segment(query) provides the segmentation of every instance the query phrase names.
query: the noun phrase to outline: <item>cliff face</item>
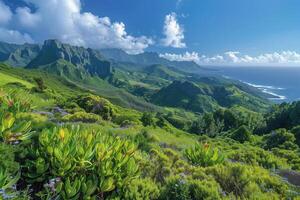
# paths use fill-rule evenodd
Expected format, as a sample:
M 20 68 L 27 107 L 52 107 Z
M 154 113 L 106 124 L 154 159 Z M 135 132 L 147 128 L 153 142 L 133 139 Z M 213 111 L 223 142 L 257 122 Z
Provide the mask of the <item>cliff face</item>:
M 104 59 L 98 51 L 81 47 L 72 46 L 67 44 L 63 44 L 56 40 L 46 40 L 43 45 L 38 55 L 28 64 L 27 68 L 39 68 L 39 66 L 44 66 L 58 61 L 59 60 L 63 60 L 70 63 L 77 68 L 80 68 L 87 71 L 90 75 L 95 76 L 105 77 L 109 76 L 112 72 L 112 68 L 110 62 Z

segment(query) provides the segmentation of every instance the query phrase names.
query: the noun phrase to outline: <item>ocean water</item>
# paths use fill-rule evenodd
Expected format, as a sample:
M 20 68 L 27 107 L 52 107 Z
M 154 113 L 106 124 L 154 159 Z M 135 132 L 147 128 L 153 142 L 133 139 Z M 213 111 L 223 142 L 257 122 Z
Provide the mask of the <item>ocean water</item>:
M 239 80 L 255 87 L 266 93 L 272 94 L 277 97 L 270 99 L 276 102 L 284 102 L 284 101 L 288 102 L 300 100 L 300 67 L 214 67 L 218 70 L 216 73 L 224 77 Z

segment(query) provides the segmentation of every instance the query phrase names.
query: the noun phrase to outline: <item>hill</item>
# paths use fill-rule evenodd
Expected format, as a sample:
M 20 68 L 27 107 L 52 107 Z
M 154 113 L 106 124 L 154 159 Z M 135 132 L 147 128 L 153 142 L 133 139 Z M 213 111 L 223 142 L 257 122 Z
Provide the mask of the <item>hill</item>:
M 31 69 L 35 68 L 39 68 L 39 66 L 43 66 L 51 64 L 60 60 L 64 60 L 72 64 L 72 66 L 70 65 L 67 67 L 75 67 L 80 70 L 84 70 L 88 73 L 93 76 L 95 75 L 101 77 L 105 77 L 109 76 L 112 72 L 112 68 L 109 62 L 104 59 L 98 52 L 91 49 L 86 49 L 82 47 L 77 47 L 66 44 L 63 44 L 56 40 L 46 40 L 43 45 L 41 50 L 37 56 L 27 65 L 27 68 Z
M 206 69 L 201 67 L 194 62 L 187 62 L 189 61 L 184 62 L 170 61 L 159 56 L 159 54 L 154 52 L 147 52 L 135 55 L 130 55 L 123 51 L 118 49 L 101 49 L 100 52 L 106 57 L 115 61 L 123 63 L 128 63 L 137 64 L 141 66 L 157 65 L 157 64 L 175 68 L 178 70 L 185 72 L 193 72 L 191 73 L 206 71 Z
M 238 105 L 243 106 L 252 110 L 263 111 L 267 109 L 268 107 L 265 101 L 258 97 L 256 97 L 245 92 L 244 92 L 234 85 L 216 85 L 200 83 L 195 83 L 187 81 L 174 81 L 168 86 L 163 88 L 156 93 L 150 98 L 152 102 L 162 106 L 177 107 L 183 108 L 191 111 L 203 113 L 204 112 L 210 112 L 220 107 L 230 107 Z
M 160 57 L 157 53 L 148 52 L 136 55 L 130 55 L 120 50 L 111 49 L 101 50 L 96 50 L 64 44 L 56 40 L 46 40 L 42 46 L 32 45 L 27 44 L 23 45 L 17 45 L 2 43 L 0 45 L 1 52 L 6 63 L 10 63 L 13 55 L 20 55 L 14 57 L 14 63 L 28 63 L 25 69 L 32 70 L 40 70 L 56 76 L 77 86 L 93 92 L 104 97 L 121 106 L 142 110 L 157 110 L 161 106 L 167 106 L 177 108 L 186 109 L 190 111 L 199 113 L 216 110 L 220 107 L 230 107 L 235 104 L 243 106 L 252 110 L 266 110 L 270 104 L 265 98 L 265 94 L 256 89 L 239 82 L 231 80 L 226 80 L 220 77 L 209 77 L 192 73 L 192 71 L 206 70 L 191 62 L 172 62 Z M 5 60 L 3 55 L 10 55 Z M 35 53 L 28 53 L 29 50 Z M 28 52 L 22 54 L 21 51 Z

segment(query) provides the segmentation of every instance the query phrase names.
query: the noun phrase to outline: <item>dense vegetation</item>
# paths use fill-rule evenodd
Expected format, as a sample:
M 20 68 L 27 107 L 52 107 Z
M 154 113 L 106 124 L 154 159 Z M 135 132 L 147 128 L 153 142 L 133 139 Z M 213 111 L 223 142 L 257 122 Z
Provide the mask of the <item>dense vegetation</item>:
M 214 77 L 200 78 L 187 72 L 178 71 L 178 66 L 165 67 L 165 63 L 137 66 L 140 56 L 127 57 L 123 55 L 122 59 L 133 59 L 131 63 L 113 61 L 106 78 L 96 73 L 102 71 L 90 71 L 90 60 L 81 60 L 81 54 L 93 53 L 94 58 L 106 62 L 102 56 L 81 48 L 77 49 L 70 46 L 50 43 L 68 54 L 53 54 L 55 62 L 45 63 L 41 66 L 35 63 L 48 61 L 41 56 L 46 54 L 36 47 L 29 56 L 21 59 L 19 63 L 29 64 L 25 58 L 35 59 L 34 69 L 15 68 L 1 64 L 0 71 L 0 199 L 104 199 L 155 200 L 248 199 L 299 199 L 300 191 L 300 119 L 299 102 L 288 104 L 272 105 L 256 90 L 235 82 Z M 19 46 L 1 46 L 0 51 L 17 55 Z M 32 46 L 21 47 L 28 51 Z M 113 51 L 105 50 L 111 57 Z M 75 58 L 82 61 L 71 63 Z M 77 73 L 83 75 L 79 79 Z

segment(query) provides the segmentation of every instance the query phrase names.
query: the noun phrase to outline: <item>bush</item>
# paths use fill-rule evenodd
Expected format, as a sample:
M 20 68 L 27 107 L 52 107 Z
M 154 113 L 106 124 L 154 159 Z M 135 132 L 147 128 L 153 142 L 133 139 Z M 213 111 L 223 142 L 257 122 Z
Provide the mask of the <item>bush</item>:
M 158 187 L 151 179 L 147 178 L 148 179 L 138 179 L 134 180 L 129 184 L 125 186 L 124 187 L 122 190 L 123 195 L 121 195 L 122 199 L 131 200 L 154 200 L 158 199 L 159 195 L 160 195 L 160 191 Z
M 96 194 L 103 197 L 107 196 L 109 192 L 120 189 L 125 185 L 130 183 L 132 179 L 137 178 L 138 168 L 134 156 L 135 150 L 135 146 L 127 140 L 122 140 L 118 137 L 104 136 L 99 133 L 82 130 L 78 127 L 60 127 L 62 128 L 46 129 L 39 135 L 39 142 L 36 147 L 32 148 L 27 156 L 26 164 L 23 173 L 27 182 L 34 183 L 31 188 L 35 194 L 39 193 L 51 197 L 57 196 L 63 199 L 85 199 L 94 198 Z M 47 185 L 44 191 L 39 185 Z
M 203 180 L 192 180 L 190 181 L 189 182 L 189 190 L 191 198 L 191 199 L 196 200 L 217 200 L 221 199 L 220 193 L 220 189 L 219 185 L 215 181 Z
M 251 167 L 243 164 L 233 163 L 235 164 L 221 165 L 212 167 L 206 169 L 206 173 L 211 174 L 220 185 L 225 194 L 229 196 L 233 195 L 237 199 L 241 198 L 244 199 L 278 199 L 289 196 L 288 187 L 285 183 L 281 181 L 279 177 L 270 175 L 269 171 L 256 167 Z
M 295 143 L 300 147 L 300 126 L 298 126 L 294 127 L 291 131 L 294 135 L 296 140 L 295 139 Z
M 231 138 L 242 143 L 249 141 L 251 141 L 251 134 L 247 127 L 243 125 L 243 126 L 240 127 L 231 134 Z
M 225 158 L 223 154 L 216 148 L 213 148 L 208 144 L 207 143 L 203 145 L 198 143 L 193 147 L 189 148 L 185 150 L 185 156 L 188 160 L 188 161 L 194 165 L 199 166 L 205 167 L 210 166 L 217 164 L 223 163 Z
M 154 137 L 155 136 L 149 134 L 146 130 L 141 131 L 143 132 L 137 134 L 134 138 L 134 142 L 138 145 L 138 148 L 144 151 L 149 152 L 152 147 L 151 143 L 156 141 L 158 139 Z
M 63 121 L 70 122 L 77 122 L 92 123 L 99 122 L 101 119 L 102 118 L 98 115 L 92 113 L 80 112 L 75 112 L 77 113 L 65 115 L 62 119 Z
M 185 178 L 183 177 L 176 176 L 171 178 L 166 181 L 166 184 L 163 191 L 161 196 L 160 199 L 165 200 L 190 200 L 189 187 L 189 186 Z
M 278 129 L 263 137 L 265 142 L 264 148 L 269 149 L 275 148 L 276 147 L 286 149 L 295 149 L 296 147 L 295 140 L 296 140 L 294 135 L 286 130 L 287 129 Z
M 90 113 L 98 114 L 99 115 L 105 120 L 112 120 L 115 115 L 115 110 L 113 104 L 112 104 L 106 99 L 102 98 L 98 96 L 92 95 L 85 95 L 81 96 L 76 99 L 76 103 L 87 112 Z
M 267 169 L 276 169 L 289 167 L 288 166 L 285 160 L 285 159 L 280 158 L 275 156 L 273 153 L 257 147 L 248 147 L 244 148 L 240 148 L 229 153 L 228 157 L 235 162 L 240 162 L 249 164 L 255 166 L 260 166 Z
M 148 126 L 155 126 L 155 122 L 154 117 L 151 113 L 146 113 L 148 112 L 144 113 L 143 114 L 141 118 L 141 121 L 145 127 Z

